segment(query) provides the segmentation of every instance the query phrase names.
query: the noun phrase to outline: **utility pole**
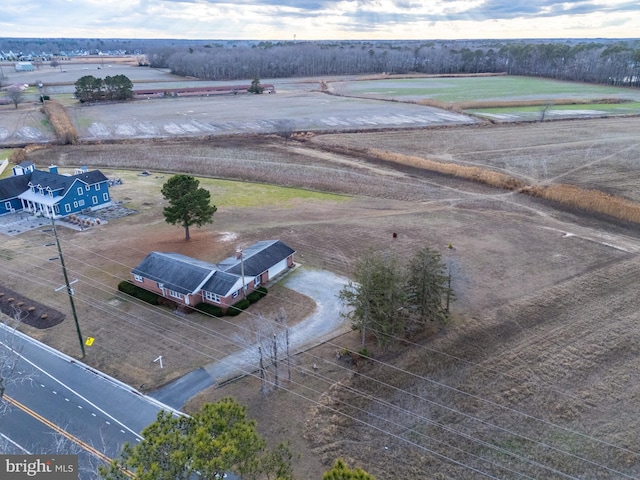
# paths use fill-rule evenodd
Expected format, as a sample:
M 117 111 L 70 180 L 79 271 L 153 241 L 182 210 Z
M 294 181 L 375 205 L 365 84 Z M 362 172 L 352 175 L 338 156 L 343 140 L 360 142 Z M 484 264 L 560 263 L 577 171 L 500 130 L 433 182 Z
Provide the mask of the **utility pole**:
M 277 336 L 274 332 L 273 337 L 273 359 L 275 375 L 275 385 L 276 389 L 279 385 L 278 370 L 278 361 L 277 340 Z
M 289 335 L 289 330 L 287 326 L 285 331 L 286 335 L 286 350 L 287 360 L 288 376 L 288 380 L 291 381 L 291 366 L 290 353 L 289 346 L 290 348 Z
M 261 380 L 261 393 L 264 394 L 267 392 L 266 381 L 264 365 L 263 360 L 263 356 L 262 349 L 261 345 L 258 345 L 259 357 L 260 376 Z
M 81 333 L 73 298 L 74 293 L 69 280 L 66 267 L 64 261 L 61 247 L 57 232 L 53 215 L 51 218 L 52 227 L 58 252 L 58 257 L 51 258 L 50 260 L 55 260 L 59 258 L 62 268 L 65 285 L 61 288 L 66 288 L 70 303 L 71 308 L 82 353 L 82 358 L 86 357 L 82 334 Z

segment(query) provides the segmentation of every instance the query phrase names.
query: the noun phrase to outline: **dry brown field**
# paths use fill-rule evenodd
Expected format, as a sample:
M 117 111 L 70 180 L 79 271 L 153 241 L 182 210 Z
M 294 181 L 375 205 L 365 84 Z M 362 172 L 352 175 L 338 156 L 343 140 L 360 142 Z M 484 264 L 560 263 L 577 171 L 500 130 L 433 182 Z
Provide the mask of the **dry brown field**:
M 439 250 L 451 268 L 457 298 L 450 327 L 382 351 L 373 350 L 373 360 L 355 366 L 335 354 L 358 346 L 358 333 L 345 334 L 295 358 L 292 380 L 264 397 L 254 376 L 200 394 L 187 408 L 231 394 L 247 405 L 262 432 L 272 441 L 291 440 L 298 478 L 317 478 L 339 456 L 381 478 L 557 478 L 604 479 L 633 478 L 640 476 L 639 424 L 640 300 L 636 292 L 640 245 L 638 225 L 559 206 L 553 202 L 375 158 L 366 153 L 371 148 L 468 165 L 485 166 L 534 184 L 568 183 L 609 192 L 637 201 L 637 135 L 639 118 L 323 135 L 301 142 L 261 136 L 50 147 L 29 155 L 39 165 L 100 167 L 109 177 L 123 177 L 124 185 L 113 188 L 113 197 L 139 213 L 83 232 L 61 229 L 61 238 L 72 273 L 82 282 L 77 288 L 83 333 L 97 338 L 85 361 L 134 386 L 149 390 L 237 348 L 246 317 L 223 321 L 179 315 L 129 302 L 116 292 L 116 285 L 152 249 L 175 251 L 211 261 L 230 254 L 238 243 L 278 237 L 298 250 L 297 259 L 308 268 L 321 268 L 348 275 L 354 259 L 368 248 L 392 248 L 409 255 L 424 244 Z M 67 312 L 65 297 L 52 291 L 60 282 L 59 265 L 48 261 L 47 234 L 33 232 L 4 240 L 1 263 L 13 289 Z M 182 230 L 162 222 L 160 188 L 168 174 L 179 171 L 201 175 L 219 209 L 213 225 L 192 231 L 192 241 L 184 242 Z M 308 299 L 276 287 L 261 308 L 267 316 L 284 304 L 291 317 L 301 317 L 312 308 Z M 76 357 L 79 349 L 71 321 L 45 331 L 25 331 Z M 262 183 L 340 194 L 310 198 L 298 193 L 276 201 Z M 255 202 L 234 201 L 234 194 L 244 197 L 247 188 L 255 189 Z M 151 361 L 161 352 L 167 360 L 165 371 L 159 371 Z M 230 185 L 203 178 L 233 179 L 258 183 Z M 153 172 L 149 177 L 138 176 L 143 169 Z

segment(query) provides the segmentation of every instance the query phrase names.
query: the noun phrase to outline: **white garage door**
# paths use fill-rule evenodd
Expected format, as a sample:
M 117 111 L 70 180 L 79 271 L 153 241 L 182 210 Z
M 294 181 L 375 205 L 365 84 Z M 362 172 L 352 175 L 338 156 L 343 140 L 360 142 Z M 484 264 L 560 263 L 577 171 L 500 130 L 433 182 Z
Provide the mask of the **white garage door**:
M 280 273 L 287 269 L 287 259 L 285 259 L 268 269 L 268 275 L 269 279 L 272 279 Z

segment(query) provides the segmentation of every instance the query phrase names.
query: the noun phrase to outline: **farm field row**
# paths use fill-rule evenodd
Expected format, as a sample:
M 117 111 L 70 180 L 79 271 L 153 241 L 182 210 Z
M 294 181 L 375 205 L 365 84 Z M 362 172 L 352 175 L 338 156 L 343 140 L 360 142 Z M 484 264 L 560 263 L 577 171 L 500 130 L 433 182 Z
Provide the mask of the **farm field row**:
M 173 88 L 191 85 L 215 85 L 244 82 L 199 82 L 177 77 L 165 71 L 124 65 L 83 65 L 77 64 L 62 72 L 51 68 L 29 73 L 32 77 L 19 77 L 26 82 L 44 81 L 45 92 L 64 102 L 77 129 L 81 140 L 93 140 L 196 136 L 253 133 L 275 133 L 282 129 L 283 120 L 296 131 L 332 131 L 434 127 L 477 123 L 482 121 L 472 116 L 414 103 L 431 99 L 446 104 L 484 103 L 481 108 L 470 109 L 469 113 L 499 122 L 539 121 L 545 106 L 515 106 L 505 109 L 495 109 L 485 103 L 511 102 L 544 101 L 552 105 L 544 112 L 547 119 L 639 114 L 640 110 L 640 94 L 637 90 L 524 77 L 389 78 L 380 80 L 328 79 L 330 89 L 345 97 L 318 93 L 321 79 L 284 79 L 262 80 L 276 85 L 277 95 L 251 95 L 145 100 L 122 104 L 94 105 L 81 105 L 70 99 L 74 80 L 83 75 L 123 74 L 131 77 L 136 87 Z M 9 105 L 0 107 L 0 144 L 43 143 L 54 140 L 53 133 L 37 104 L 22 104 L 18 110 Z M 629 102 L 613 104 L 603 101 L 593 105 L 575 106 L 553 105 L 565 101 L 589 102 L 604 98 L 613 98 Z M 55 86 L 63 78 L 69 84 Z
M 489 76 L 485 77 L 453 77 L 389 79 L 341 82 L 331 83 L 332 90 L 340 95 L 447 106 L 459 111 L 496 122 L 528 122 L 532 121 L 599 117 L 623 115 L 640 115 L 640 93 L 637 89 L 550 80 L 541 78 L 506 76 Z
M 522 180 L 527 184 L 537 184 L 568 183 L 588 189 L 595 189 L 640 202 L 640 160 L 638 154 L 640 118 L 632 117 L 535 123 L 519 125 L 473 126 L 429 131 L 360 133 L 356 134 L 325 135 L 314 138 L 313 142 L 323 146 L 353 149 L 361 152 L 367 149 L 376 149 L 469 166 L 478 166 L 505 173 Z
M 178 98 L 145 100 L 122 104 L 94 105 L 67 105 L 67 110 L 82 140 L 91 140 L 199 136 L 223 134 L 264 134 L 280 132 L 282 121 L 287 121 L 295 131 L 333 131 L 390 128 L 424 127 L 474 123 L 479 121 L 469 116 L 425 106 L 345 98 L 310 92 L 304 93 Z M 41 143 L 53 140 L 53 132 L 37 106 L 22 106 L 18 109 L 4 105 L 0 119 L 0 144 Z
M 250 95 L 152 100 L 112 106 L 104 105 L 79 106 L 68 109 L 82 139 L 154 137 L 164 137 L 192 135 L 208 135 L 224 133 L 273 133 L 279 131 L 279 122 L 289 121 L 295 131 L 348 130 L 434 126 L 470 123 L 478 121 L 467 116 L 432 108 L 406 104 L 390 104 L 373 101 L 326 96 L 320 93 L 288 94 L 279 93 L 275 95 Z

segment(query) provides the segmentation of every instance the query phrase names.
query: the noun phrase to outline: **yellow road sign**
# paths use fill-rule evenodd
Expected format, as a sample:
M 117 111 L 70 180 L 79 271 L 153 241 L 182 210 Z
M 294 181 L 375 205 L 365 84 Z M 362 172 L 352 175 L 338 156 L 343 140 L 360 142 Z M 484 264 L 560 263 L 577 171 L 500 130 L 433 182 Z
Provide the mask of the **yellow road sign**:
M 92 337 L 87 337 L 85 344 L 88 346 L 91 346 L 94 342 L 94 338 Z

